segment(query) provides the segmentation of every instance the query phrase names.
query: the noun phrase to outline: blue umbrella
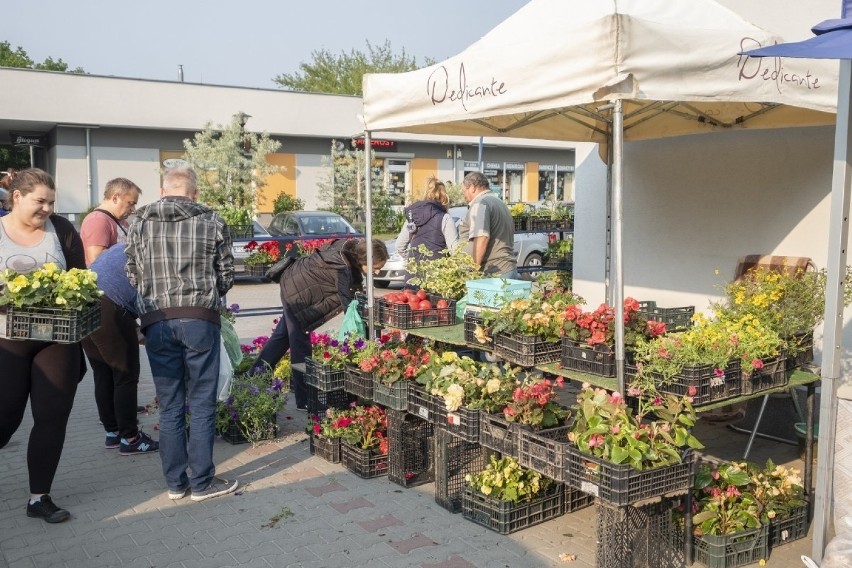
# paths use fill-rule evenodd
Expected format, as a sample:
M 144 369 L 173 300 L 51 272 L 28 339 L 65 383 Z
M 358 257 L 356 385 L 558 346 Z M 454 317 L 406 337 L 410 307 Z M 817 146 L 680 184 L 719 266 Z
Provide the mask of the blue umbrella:
M 773 45 L 742 53 L 751 57 L 778 57 L 824 59 L 840 59 L 840 65 L 831 206 L 827 263 L 828 277 L 826 296 L 823 360 L 821 371 L 822 385 L 820 409 L 818 465 L 814 506 L 814 526 L 812 556 L 818 561 L 822 560 L 831 513 L 831 496 L 834 468 L 834 446 L 837 411 L 837 390 L 841 369 L 840 362 L 843 321 L 843 281 L 847 259 L 848 225 L 843 219 L 848 216 L 852 175 L 852 148 L 849 143 L 852 121 L 850 113 L 850 100 L 852 93 L 852 16 L 852 0 L 842 0 L 841 18 L 824 21 L 812 28 L 816 37 L 804 41 Z

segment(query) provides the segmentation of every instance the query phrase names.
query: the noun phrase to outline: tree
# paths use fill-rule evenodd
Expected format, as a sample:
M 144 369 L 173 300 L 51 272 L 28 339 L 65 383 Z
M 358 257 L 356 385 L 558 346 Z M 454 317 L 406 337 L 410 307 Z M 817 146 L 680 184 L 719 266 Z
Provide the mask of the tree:
M 268 164 L 266 160 L 267 155 L 275 152 L 281 146 L 280 142 L 270 139 L 268 133 L 257 134 L 245 132 L 244 125 L 247 115 L 241 112 L 234 115 L 229 126 L 218 125 L 215 129 L 210 123 L 192 139 L 184 139 L 185 156 L 190 165 L 198 172 L 199 200 L 219 212 L 229 225 L 250 225 L 257 201 L 257 191 L 265 185 L 264 177 L 281 171 L 281 167 Z
M 364 177 L 366 153 L 361 150 L 350 150 L 337 144 L 333 140 L 330 157 L 323 157 L 322 164 L 327 167 L 325 179 L 318 182 L 320 202 L 325 209 L 338 213 L 363 229 L 366 218 L 365 210 Z M 401 226 L 400 216 L 392 207 L 392 198 L 383 189 L 382 173 L 374 159 L 371 174 L 371 202 L 374 227 L 377 232 L 396 232 Z
M 82 67 L 78 67 L 69 71 L 68 64 L 60 58 L 55 60 L 51 57 L 47 57 L 42 63 L 37 63 L 32 60 L 23 48 L 19 46 L 13 51 L 8 41 L 0 42 L 0 67 L 24 68 L 40 70 L 66 72 L 81 74 L 86 73 Z
M 280 74 L 273 79 L 281 88 L 294 91 L 356 95 L 362 96 L 362 76 L 367 73 L 394 73 L 411 71 L 417 69 L 416 58 L 408 56 L 404 50 L 398 55 L 393 53 L 390 43 L 387 39 L 382 46 L 375 47 L 367 40 L 368 53 L 353 49 L 348 53 L 342 52 L 337 56 L 326 50 L 312 51 L 312 63 L 301 63 L 299 67 L 300 71 L 293 74 Z M 426 65 L 432 64 L 432 60 L 427 58 Z

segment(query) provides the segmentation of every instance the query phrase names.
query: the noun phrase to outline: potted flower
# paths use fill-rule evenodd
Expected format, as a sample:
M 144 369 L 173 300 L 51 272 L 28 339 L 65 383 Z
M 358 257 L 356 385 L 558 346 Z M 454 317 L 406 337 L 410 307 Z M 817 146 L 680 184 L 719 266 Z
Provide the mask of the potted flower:
M 523 203 L 515 203 L 509 207 L 510 213 L 513 219 L 515 231 L 525 231 L 528 227 L 528 220 L 530 213 L 530 205 Z
M 256 240 L 250 240 L 243 248 L 249 254 L 245 261 L 246 268 L 250 275 L 255 276 L 263 276 L 269 268 L 281 258 L 280 244 L 276 241 L 265 241 L 259 244 Z
M 514 390 L 511 402 L 502 410 L 507 421 L 529 426 L 533 429 L 538 430 L 556 427 L 562 425 L 570 413 L 558 403 L 556 388 L 563 388 L 564 380 L 561 376 L 552 381 L 545 378 L 539 378 L 526 381 Z
M 312 416 L 309 423 L 310 445 L 310 453 L 333 463 L 341 463 L 341 441 L 343 436 L 353 425 L 354 409 L 339 409 L 329 408 L 322 417 L 318 416 Z
M 386 348 L 370 359 L 362 362 L 362 368 L 369 367 L 374 376 L 373 391 L 373 400 L 377 403 L 395 410 L 408 410 L 408 385 L 423 369 L 430 361 L 431 355 L 429 351 L 416 343 L 406 343 L 393 348 Z
M 559 484 L 535 471 L 522 467 L 513 457 L 505 456 L 499 459 L 492 453 L 488 465 L 482 472 L 465 475 L 466 486 L 464 490 L 462 504 L 464 517 L 499 533 L 506 534 L 546 521 L 562 514 L 562 505 L 563 493 Z
M 570 457 L 569 471 L 570 483 L 584 491 L 596 493 L 599 498 L 618 506 L 690 487 L 692 450 L 704 447 L 691 433 L 696 417 L 690 396 L 678 397 L 669 394 L 664 398 L 657 395 L 647 399 L 638 389 L 630 393 L 638 399 L 638 412 L 633 412 L 619 392 L 608 392 L 584 383 L 572 409 L 574 420 L 567 437 L 573 445 Z M 652 415 L 656 416 L 655 421 L 647 418 Z
M 373 371 L 376 364 L 376 359 L 383 350 L 392 348 L 401 343 L 401 337 L 399 332 L 383 333 L 378 339 L 367 340 L 360 338 L 356 338 L 351 343 L 351 351 L 344 368 L 344 390 L 364 399 L 373 399 L 374 384 Z
M 0 308 L 5 306 L 6 328 L 0 330 L 0 334 L 15 339 L 30 339 L 68 343 L 78 342 L 100 326 L 100 306 L 98 300 L 102 293 L 97 286 L 97 275 L 91 270 L 74 268 L 64 271 L 55 263 L 49 262 L 28 274 L 21 274 L 11 269 L 0 270 Z
M 382 406 L 372 406 L 355 406 L 351 411 L 352 422 L 345 429 L 342 433 L 342 461 L 347 468 L 363 478 L 370 478 L 388 474 L 388 464 L 387 415 Z
M 563 240 L 556 240 L 549 243 L 545 254 L 546 266 L 555 266 L 566 270 L 570 270 L 572 265 L 573 247 L 573 239 L 565 239 Z
M 458 300 L 466 294 L 466 281 L 481 278 L 482 274 L 481 270 L 470 255 L 463 251 L 463 244 L 459 243 L 448 254 L 434 257 L 425 245 L 420 245 L 417 250 L 422 256 L 421 261 L 411 256 L 407 263 L 407 271 L 413 275 L 409 283 L 447 300 Z
M 230 394 L 225 401 L 217 402 L 215 425 L 216 431 L 228 441 L 235 444 L 249 442 L 254 445 L 263 440 L 273 438 L 277 433 L 277 413 L 284 407 L 289 386 L 287 382 L 274 377 L 272 371 L 263 372 L 238 376 L 232 381 Z
M 348 340 L 340 341 L 326 333 L 310 332 L 311 355 L 305 359 L 305 383 L 322 391 L 341 390 L 344 386 L 344 366 L 354 353 Z

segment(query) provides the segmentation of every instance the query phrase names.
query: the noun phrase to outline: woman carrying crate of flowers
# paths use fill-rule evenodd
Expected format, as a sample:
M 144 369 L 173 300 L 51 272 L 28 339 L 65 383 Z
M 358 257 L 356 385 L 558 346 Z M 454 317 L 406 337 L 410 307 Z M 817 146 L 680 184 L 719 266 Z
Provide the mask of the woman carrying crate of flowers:
M 34 424 L 29 438 L 28 455 L 30 497 L 27 507 L 27 516 L 55 523 L 68 520 L 70 513 L 54 504 L 49 495 L 64 443 L 67 423 L 78 384 L 86 370 L 80 344 L 30 340 L 13 340 L 0 338 L 0 366 L 3 370 L 3 393 L 0 397 L 0 448 L 4 447 L 21 424 L 28 400 L 31 405 Z M 10 185 L 5 205 L 9 212 L 0 221 L 0 270 L 10 270 L 17 274 L 11 282 L 2 282 L 4 296 L 14 292 L 16 279 L 52 263 L 62 269 L 85 268 L 84 249 L 79 235 L 70 222 L 54 213 L 55 184 L 50 175 L 40 169 L 27 169 L 18 173 Z M 3 327 L 0 336 L 7 334 Z

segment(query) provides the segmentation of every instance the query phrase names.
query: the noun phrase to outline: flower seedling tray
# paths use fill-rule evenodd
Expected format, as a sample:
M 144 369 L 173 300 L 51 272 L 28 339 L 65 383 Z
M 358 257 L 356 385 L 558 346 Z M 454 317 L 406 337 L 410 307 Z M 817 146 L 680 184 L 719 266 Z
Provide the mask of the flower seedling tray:
M 427 298 L 433 307 L 425 310 L 413 309 L 406 303 L 390 303 L 383 298 L 377 298 L 376 302 L 379 307 L 378 314 L 379 322 L 383 325 L 393 328 L 404 329 L 424 328 L 456 325 L 456 301 L 448 299 L 432 294 L 427 294 Z M 442 300 L 448 303 L 447 307 L 436 307 L 437 303 Z
M 249 443 L 248 439 L 243 435 L 239 428 L 238 424 L 229 421 L 228 429 L 221 433 L 222 439 L 231 444 L 234 445 Z M 277 414 L 274 414 L 272 420 L 272 429 L 268 436 L 261 438 L 261 440 L 269 440 L 274 439 L 278 436 Z
M 748 530 L 728 535 L 704 535 L 695 537 L 695 559 L 709 568 L 733 568 L 756 563 L 768 557 L 768 537 L 766 524 L 760 528 Z
M 344 443 L 341 443 L 341 456 L 343 465 L 348 469 L 360 477 L 366 479 L 374 478 L 384 476 L 388 474 L 388 455 L 381 454 L 372 449 L 364 449 Z
M 246 265 L 246 275 L 253 277 L 264 277 L 269 268 L 273 265 L 270 264 L 254 264 L 250 265 Z
M 332 391 L 339 390 L 344 388 L 344 369 L 340 368 L 336 368 L 329 365 L 322 364 L 310 357 L 306 357 L 305 362 L 306 372 L 304 376 L 304 380 L 306 385 L 315 387 L 322 391 Z
M 342 389 L 333 391 L 322 391 L 315 387 L 306 384 L 307 412 L 311 415 L 316 415 L 325 412 L 328 408 L 343 409 L 348 408 L 352 402 L 357 401 L 357 397 L 346 392 Z
M 34 307 L 20 308 L 9 306 L 6 314 L 0 314 L 0 332 L 5 332 L 5 338 L 15 340 L 35 340 L 62 343 L 74 343 L 78 342 L 99 328 L 101 320 L 101 311 L 100 302 L 88 303 L 82 310 Z
M 513 279 L 497 278 L 486 278 L 466 282 L 468 305 L 496 308 L 500 308 L 511 300 L 528 298 L 531 292 L 531 282 Z
M 690 387 L 695 387 L 697 392 L 693 399 L 693 404 L 697 406 L 740 396 L 742 389 L 741 369 L 739 360 L 733 360 L 725 367 L 723 375 L 717 375 L 713 365 L 706 365 L 691 367 L 686 367 L 667 384 L 656 381 L 657 391 L 662 394 L 673 394 L 677 396 L 687 395 Z
M 748 395 L 773 388 L 786 385 L 788 381 L 786 370 L 786 357 L 782 355 L 777 357 L 763 359 L 763 367 L 760 369 L 755 369 L 749 376 L 743 372 L 742 379 L 741 395 Z
M 437 504 L 452 513 L 458 513 L 462 511 L 462 495 L 467 484 L 465 478 L 466 474 L 472 474 L 482 471 L 486 466 L 486 452 L 477 442 L 469 442 L 457 437 L 445 430 L 438 428 L 435 432 L 435 500 Z
M 386 407 L 392 410 L 404 411 L 408 409 L 408 395 L 410 382 L 407 380 L 399 380 L 390 385 L 386 385 L 380 381 L 375 381 L 373 388 L 373 399 L 375 403 Z
M 528 222 L 528 231 L 572 231 L 574 228 L 574 222 L 572 218 L 554 219 L 547 217 L 530 216 Z
M 769 525 L 769 549 L 771 550 L 776 547 L 806 537 L 809 528 L 808 509 L 808 505 L 806 504 L 799 507 L 794 508 L 789 516 L 783 519 L 775 518 L 770 520 Z
M 599 345 L 594 347 L 581 344 L 573 340 L 563 337 L 561 341 L 561 355 L 560 364 L 561 368 L 573 370 L 604 377 L 616 377 L 616 360 L 614 351 L 607 345 Z
M 507 421 L 502 413 L 496 414 L 491 414 L 480 411 L 479 430 L 479 443 L 483 446 L 489 448 L 506 456 L 518 457 L 518 433 L 519 425 L 516 423 Z
M 692 325 L 692 320 L 695 310 L 694 306 L 675 307 L 669 308 L 658 307 L 656 301 L 640 301 L 637 315 L 643 317 L 648 320 L 666 323 L 666 332 L 681 331 L 687 329 Z
M 415 416 L 403 412 L 390 410 L 387 414 L 388 418 L 388 449 L 389 461 L 388 480 L 404 487 L 413 487 L 434 481 L 434 429 L 433 425 Z
M 554 483 L 529 501 L 520 501 L 516 503 L 499 500 L 468 487 L 464 487 L 463 498 L 463 517 L 500 534 L 509 534 L 541 523 L 564 514 L 564 489 L 562 485 Z
M 315 434 L 310 435 L 310 454 L 321 458 L 332 463 L 340 463 L 341 459 L 341 438 L 330 438 Z
M 581 453 L 577 446 L 569 445 L 567 481 L 571 486 L 598 497 L 601 501 L 616 506 L 625 506 L 647 499 L 686 493 L 692 485 L 692 466 L 693 454 L 691 450 L 686 451 L 682 462 L 653 469 L 637 470 L 626 464 L 615 464 L 598 457 Z
M 346 365 L 344 369 L 344 390 L 362 399 L 369 400 L 373 400 L 373 393 L 374 381 L 372 372 L 365 372 L 355 365 Z
M 567 438 L 569 427 L 565 426 L 541 430 L 534 430 L 526 426 L 520 426 L 517 430 L 517 457 L 519 465 L 561 482 L 568 481 L 568 468 L 570 443 Z
M 523 335 L 512 333 L 502 332 L 496 334 L 494 338 L 494 354 L 514 364 L 529 367 L 554 362 L 560 360 L 561 348 L 559 342 L 548 342 L 535 335 Z

